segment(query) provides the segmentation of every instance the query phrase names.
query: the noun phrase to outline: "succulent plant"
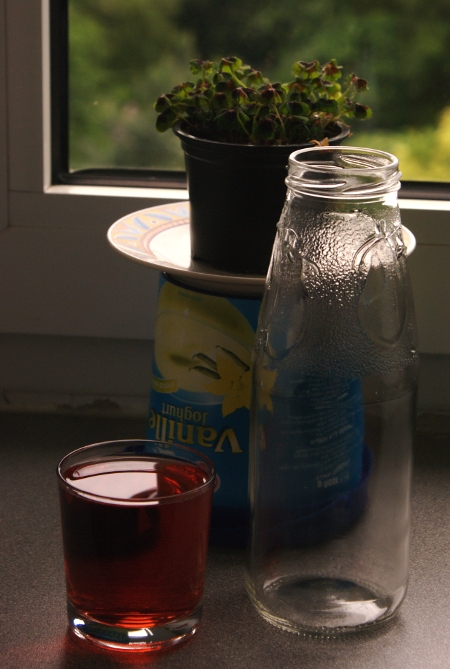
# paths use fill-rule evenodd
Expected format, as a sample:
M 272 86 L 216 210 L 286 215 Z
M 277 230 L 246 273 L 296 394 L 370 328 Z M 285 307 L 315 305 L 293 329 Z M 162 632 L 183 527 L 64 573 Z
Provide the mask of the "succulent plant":
M 324 65 L 315 60 L 310 62 L 298 61 L 292 66 L 293 80 L 286 83 L 272 83 L 258 71 L 243 63 L 238 57 L 227 57 L 218 63 L 207 60 L 190 60 L 190 70 L 197 78 L 197 82 L 187 81 L 174 87 L 171 92 L 160 96 L 153 106 L 157 112 L 156 127 L 161 133 L 179 124 L 181 129 L 197 137 L 229 143 L 269 145 L 298 144 L 313 141 L 321 141 L 336 134 L 336 122 L 344 118 L 369 119 L 372 113 L 370 108 L 355 101 L 358 94 L 368 90 L 367 81 L 350 73 L 340 84 L 342 69 L 334 58 Z

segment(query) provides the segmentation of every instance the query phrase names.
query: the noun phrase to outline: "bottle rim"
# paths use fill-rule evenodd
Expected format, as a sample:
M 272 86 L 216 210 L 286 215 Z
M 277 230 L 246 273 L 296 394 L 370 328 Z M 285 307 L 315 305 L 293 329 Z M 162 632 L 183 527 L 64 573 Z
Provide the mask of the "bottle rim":
M 287 186 L 299 194 L 328 199 L 364 199 L 399 191 L 401 174 L 397 157 L 390 153 L 370 148 L 346 146 L 342 147 L 317 146 L 298 150 L 292 153 L 289 158 L 289 171 L 286 180 Z

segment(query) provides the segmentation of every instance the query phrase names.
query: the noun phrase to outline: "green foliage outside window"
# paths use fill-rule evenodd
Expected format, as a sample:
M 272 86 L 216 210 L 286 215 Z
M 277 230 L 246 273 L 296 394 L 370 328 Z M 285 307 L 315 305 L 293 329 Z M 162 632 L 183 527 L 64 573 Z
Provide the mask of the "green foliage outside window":
M 345 142 L 389 150 L 400 158 L 404 179 L 450 181 L 450 25 L 448 19 L 448 0 L 285 0 L 228 0 L 225 4 L 220 0 L 70 0 L 70 160 L 72 169 L 109 166 L 183 169 L 182 155 L 176 137 L 155 133 L 153 103 L 158 96 L 189 76 L 186 64 L 193 58 L 218 59 L 224 54 L 237 55 L 265 73 L 273 81 L 288 81 L 293 61 L 316 59 L 324 63 L 335 57 L 347 72 L 354 71 L 369 81 L 370 88 L 363 99 L 373 110 L 373 118 L 360 125 L 352 122 L 353 137 Z

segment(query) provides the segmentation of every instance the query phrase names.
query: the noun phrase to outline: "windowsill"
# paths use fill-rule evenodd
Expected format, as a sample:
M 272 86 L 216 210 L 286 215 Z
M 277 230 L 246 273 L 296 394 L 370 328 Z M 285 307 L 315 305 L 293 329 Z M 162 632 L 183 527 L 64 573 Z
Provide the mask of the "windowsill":
M 159 200 L 188 200 L 188 191 L 185 189 L 157 188 L 139 188 L 127 187 L 105 186 L 71 185 L 51 185 L 44 190 L 45 194 L 76 195 L 119 197 L 128 197 L 145 198 Z
M 434 211 L 450 211 L 450 200 L 436 200 L 414 199 L 399 199 L 399 205 L 400 209 Z
M 52 185 L 44 189 L 45 194 L 97 196 L 120 197 L 134 197 L 159 200 L 186 200 L 189 198 L 187 189 L 159 188 L 138 188 L 128 187 L 106 186 L 72 185 Z M 408 210 L 437 211 L 450 211 L 450 200 L 422 199 L 399 199 L 399 205 L 401 209 Z

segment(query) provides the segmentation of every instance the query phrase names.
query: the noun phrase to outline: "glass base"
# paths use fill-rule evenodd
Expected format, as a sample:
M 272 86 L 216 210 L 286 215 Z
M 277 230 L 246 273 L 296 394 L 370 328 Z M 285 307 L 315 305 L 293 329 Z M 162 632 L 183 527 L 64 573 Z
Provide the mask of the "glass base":
M 70 629 L 80 639 L 111 650 L 134 652 L 152 652 L 163 651 L 183 642 L 195 634 L 200 618 L 202 606 L 201 604 L 194 610 L 190 616 L 181 620 L 172 621 L 160 626 L 142 627 L 131 628 L 105 624 L 87 617 L 76 610 L 69 600 L 67 606 Z
M 367 585 L 338 579 L 318 577 L 303 578 L 293 577 L 280 579 L 272 583 L 264 590 L 263 601 L 259 601 L 251 585 L 247 584 L 249 595 L 261 615 L 270 623 L 287 631 L 325 636 L 359 631 L 388 620 L 395 614 L 406 594 L 407 584 L 387 595 L 378 595 Z

